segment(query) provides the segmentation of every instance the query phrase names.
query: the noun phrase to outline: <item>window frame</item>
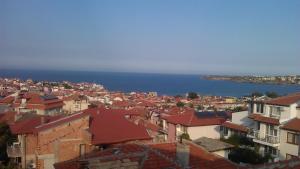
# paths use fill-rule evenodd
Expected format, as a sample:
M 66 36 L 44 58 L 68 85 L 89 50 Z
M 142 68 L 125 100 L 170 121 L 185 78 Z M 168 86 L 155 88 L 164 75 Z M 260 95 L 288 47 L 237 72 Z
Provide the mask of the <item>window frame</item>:
M 299 135 L 298 134 L 291 132 L 287 132 L 286 142 L 290 144 L 297 145 L 299 144 L 299 139 L 298 141 Z M 292 142 L 289 141 L 289 134 L 293 135 L 292 136 Z
M 289 160 L 295 158 L 299 158 L 297 156 L 290 154 L 286 153 L 286 160 Z M 287 157 L 290 156 L 290 158 Z

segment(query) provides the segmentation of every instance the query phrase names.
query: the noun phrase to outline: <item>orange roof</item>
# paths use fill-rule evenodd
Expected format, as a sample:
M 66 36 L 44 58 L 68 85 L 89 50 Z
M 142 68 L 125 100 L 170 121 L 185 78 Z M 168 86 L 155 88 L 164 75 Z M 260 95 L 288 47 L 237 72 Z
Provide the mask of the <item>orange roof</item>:
M 143 145 L 131 144 L 125 144 L 113 147 L 105 150 L 92 153 L 87 155 L 84 160 L 82 157 L 79 161 L 78 159 L 74 159 L 69 161 L 61 162 L 54 164 L 55 169 L 62 169 L 66 168 L 75 169 L 79 169 L 80 167 L 79 162 L 81 162 L 86 161 L 88 165 L 89 158 L 94 160 L 92 161 L 106 162 L 113 161 L 117 160 L 124 161 L 124 159 L 128 159 L 133 162 L 137 162 L 138 167 L 144 169 L 149 169 L 172 168 L 176 169 L 183 168 L 179 164 L 176 157 L 176 151 L 177 143 L 164 143 L 160 144 Z M 226 169 L 230 169 L 239 168 L 235 164 L 221 157 L 208 152 L 202 148 L 190 142 L 185 144 L 189 146 L 190 151 L 189 156 L 189 167 L 187 168 L 194 169 L 200 168 L 207 169 L 220 169 L 218 168 Z
M 297 103 L 299 100 L 300 102 L 300 93 L 294 93 L 296 94 L 292 94 L 285 96 L 280 97 L 273 99 L 264 101 L 264 103 L 274 105 L 284 106 L 288 106 L 292 104 Z
M 223 126 L 231 129 L 236 130 L 243 132 L 247 132 L 248 130 L 248 128 L 242 125 L 235 124 L 230 122 L 225 122 L 221 125 Z
M 0 114 L 0 123 L 3 123 L 4 122 L 8 124 L 13 123 L 15 119 L 15 116 L 17 112 L 11 111 L 7 111 L 7 112 Z
M 7 96 L 7 97 L 0 99 L 0 104 L 12 104 L 15 98 L 12 96 Z
M 256 121 L 257 121 L 270 124 L 279 125 L 280 123 L 279 124 L 279 119 L 272 118 L 270 117 L 266 117 L 259 114 L 252 114 L 248 116 L 250 118 Z
M 295 118 L 291 120 L 281 127 L 283 129 L 290 130 L 298 132 L 300 132 L 300 119 L 296 118 Z
M 214 125 L 218 125 L 222 124 L 225 120 L 224 118 L 218 117 L 211 117 L 205 118 L 197 117 L 194 112 L 189 112 L 179 115 L 163 116 L 162 118 L 166 120 L 168 122 L 174 124 L 180 124 L 184 126 L 190 126 L 188 127 L 197 126 L 203 126 Z

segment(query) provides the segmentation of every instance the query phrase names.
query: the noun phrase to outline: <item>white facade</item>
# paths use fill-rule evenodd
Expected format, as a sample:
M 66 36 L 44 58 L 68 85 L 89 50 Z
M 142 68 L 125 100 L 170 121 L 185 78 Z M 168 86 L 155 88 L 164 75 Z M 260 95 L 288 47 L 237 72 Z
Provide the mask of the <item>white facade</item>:
M 214 139 L 220 139 L 220 126 L 218 125 L 212 125 L 208 126 L 203 126 L 189 127 L 187 128 L 187 132 L 192 140 L 198 139 L 198 138 L 202 137 L 206 137 Z
M 284 160 L 287 158 L 287 154 L 295 156 L 298 156 L 299 146 L 300 145 L 296 145 L 287 143 L 287 131 L 281 129 L 281 125 L 282 126 L 291 119 L 299 117 L 299 112 L 300 112 L 297 108 L 299 101 L 298 103 L 294 103 L 287 106 L 283 106 L 266 104 L 255 103 L 253 106 L 252 112 L 249 112 L 249 114 L 258 114 L 262 116 L 274 119 L 278 119 L 279 125 L 270 124 L 270 123 L 261 122 L 253 120 L 252 122 L 251 131 L 248 135 L 251 138 L 253 138 L 253 141 L 259 145 L 259 152 L 263 155 L 269 153 L 274 157 L 275 161 L 280 160 Z

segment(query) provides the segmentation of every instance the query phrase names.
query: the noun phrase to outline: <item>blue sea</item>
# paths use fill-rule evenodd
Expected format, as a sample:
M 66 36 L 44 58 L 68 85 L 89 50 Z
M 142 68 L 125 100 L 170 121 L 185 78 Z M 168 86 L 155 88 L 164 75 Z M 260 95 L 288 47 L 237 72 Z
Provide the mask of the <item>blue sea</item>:
M 226 81 L 216 81 L 203 79 L 200 75 L 186 75 L 164 74 L 134 73 L 101 72 L 71 71 L 52 71 L 22 70 L 0 70 L 0 77 L 14 77 L 27 80 L 26 79 L 30 78 L 34 80 L 57 81 L 86 82 L 93 82 L 101 84 L 107 89 L 111 91 L 117 91 L 128 92 L 137 91 L 144 92 L 155 91 L 162 95 L 183 95 L 188 92 L 193 91 L 203 95 L 233 96 L 238 97 L 248 95 L 255 91 L 262 92 L 273 91 L 279 94 L 286 94 L 300 91 L 300 85 L 279 85 L 263 84 L 241 83 Z

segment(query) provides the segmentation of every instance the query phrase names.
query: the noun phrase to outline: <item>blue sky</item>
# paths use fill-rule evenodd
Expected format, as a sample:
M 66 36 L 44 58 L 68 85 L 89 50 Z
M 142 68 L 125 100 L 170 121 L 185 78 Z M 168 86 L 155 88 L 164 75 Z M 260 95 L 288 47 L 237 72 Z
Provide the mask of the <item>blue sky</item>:
M 249 1 L 239 0 L 191 0 L 187 1 L 179 0 L 152 0 L 146 1 L 134 0 L 92 0 L 88 1 L 78 0 L 71 1 L 67 0 L 28 0 L 24 1 L 10 0 L 0 0 L 0 68 L 7 69 L 38 69 L 108 71 L 202 74 L 300 74 L 299 64 L 300 60 L 300 0 L 253 0 Z

